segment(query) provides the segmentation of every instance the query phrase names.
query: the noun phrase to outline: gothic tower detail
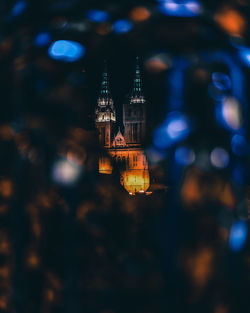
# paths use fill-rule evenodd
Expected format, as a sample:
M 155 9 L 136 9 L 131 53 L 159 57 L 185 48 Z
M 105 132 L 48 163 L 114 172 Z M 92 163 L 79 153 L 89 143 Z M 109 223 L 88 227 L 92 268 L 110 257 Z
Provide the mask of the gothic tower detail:
M 114 125 L 116 121 L 116 114 L 113 100 L 110 91 L 109 85 L 109 81 L 106 61 L 103 74 L 100 93 L 98 98 L 95 113 L 95 120 L 96 126 L 99 132 L 99 141 L 104 147 L 110 148 L 112 143 L 112 130 Z
M 136 60 L 136 64 L 133 88 L 129 98 L 129 101 L 123 105 L 123 114 L 124 134 L 125 140 L 127 144 L 132 145 L 140 145 L 143 141 L 145 134 L 146 111 L 145 106 L 146 101 L 142 89 L 142 82 L 139 63 L 139 59 L 137 56 Z

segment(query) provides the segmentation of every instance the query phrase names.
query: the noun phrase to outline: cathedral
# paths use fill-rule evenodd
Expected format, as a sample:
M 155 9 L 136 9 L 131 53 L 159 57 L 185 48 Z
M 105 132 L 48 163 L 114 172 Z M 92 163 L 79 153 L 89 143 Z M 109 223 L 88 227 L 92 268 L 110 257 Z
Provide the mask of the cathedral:
M 116 110 L 109 86 L 109 80 L 106 63 L 104 69 L 99 97 L 98 96 L 95 112 L 95 122 L 99 137 L 99 141 L 107 150 L 113 159 L 123 165 L 121 172 L 121 184 L 130 194 L 143 193 L 147 191 L 150 185 L 150 179 L 147 159 L 142 146 L 145 134 L 146 120 L 146 101 L 142 89 L 142 81 L 138 57 L 137 56 L 133 85 L 128 100 L 123 103 L 123 127 L 118 127 L 116 119 Z M 99 158 L 99 172 L 103 174 L 112 174 L 112 166 L 109 159 L 102 155 Z M 123 128 L 125 132 L 120 131 Z

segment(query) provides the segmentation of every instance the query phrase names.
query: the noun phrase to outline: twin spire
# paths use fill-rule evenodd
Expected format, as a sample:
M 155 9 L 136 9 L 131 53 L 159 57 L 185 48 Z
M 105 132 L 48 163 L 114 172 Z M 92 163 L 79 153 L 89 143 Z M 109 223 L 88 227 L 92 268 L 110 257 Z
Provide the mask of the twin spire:
M 136 59 L 135 76 L 134 75 L 133 88 L 130 97 L 130 102 L 137 102 L 142 101 L 140 102 L 145 102 L 144 95 L 143 97 L 142 90 L 142 82 L 140 69 L 139 62 L 139 58 L 137 55 Z M 107 69 L 107 63 L 105 59 L 104 66 L 104 70 L 102 76 L 102 80 L 100 94 L 98 100 L 101 99 L 105 100 L 105 104 L 110 104 L 108 103 L 108 99 L 112 99 L 112 98 L 109 86 L 109 79 Z

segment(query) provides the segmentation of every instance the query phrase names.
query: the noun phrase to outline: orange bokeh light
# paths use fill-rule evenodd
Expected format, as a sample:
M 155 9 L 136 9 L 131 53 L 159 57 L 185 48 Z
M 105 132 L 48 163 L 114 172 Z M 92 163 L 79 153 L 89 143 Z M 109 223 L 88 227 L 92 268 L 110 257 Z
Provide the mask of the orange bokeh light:
M 214 17 L 215 20 L 219 25 L 224 30 L 231 35 L 237 36 L 241 36 L 245 31 L 247 24 L 246 20 L 243 15 L 239 12 L 230 7 L 224 7 L 216 13 Z
M 141 22 L 147 20 L 150 16 L 151 15 L 149 10 L 145 7 L 141 6 L 140 7 L 136 7 L 130 12 L 130 16 L 131 20 L 135 21 L 136 22 Z

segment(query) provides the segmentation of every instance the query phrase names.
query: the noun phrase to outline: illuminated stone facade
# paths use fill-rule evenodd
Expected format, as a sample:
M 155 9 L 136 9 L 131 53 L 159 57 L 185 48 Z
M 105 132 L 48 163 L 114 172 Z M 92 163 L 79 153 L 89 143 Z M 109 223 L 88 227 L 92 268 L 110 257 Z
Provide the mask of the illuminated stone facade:
M 145 134 L 146 114 L 145 105 L 146 101 L 142 92 L 142 84 L 138 58 L 137 58 L 135 75 L 133 88 L 129 98 L 129 101 L 123 104 L 123 115 L 124 135 L 119 129 L 117 133 L 115 132 L 116 122 L 116 115 L 113 100 L 109 89 L 107 69 L 104 70 L 100 96 L 98 98 L 96 110 L 96 126 L 99 132 L 99 142 L 104 145 L 113 159 L 120 167 L 121 183 L 130 194 L 134 194 L 138 192 L 146 192 L 150 185 L 150 179 L 147 158 L 142 148 L 142 144 Z M 99 172 L 103 174 L 111 174 L 113 170 L 111 160 L 106 156 L 102 155 L 99 159 Z

